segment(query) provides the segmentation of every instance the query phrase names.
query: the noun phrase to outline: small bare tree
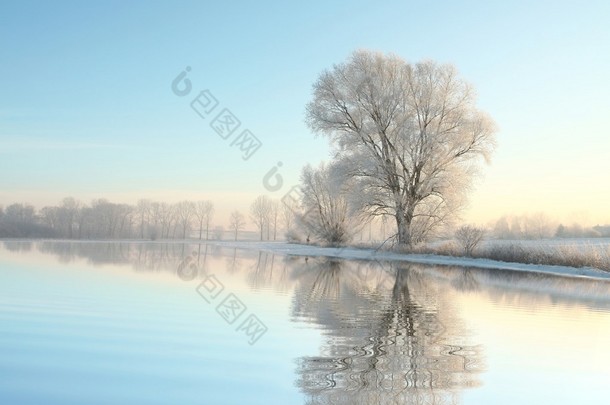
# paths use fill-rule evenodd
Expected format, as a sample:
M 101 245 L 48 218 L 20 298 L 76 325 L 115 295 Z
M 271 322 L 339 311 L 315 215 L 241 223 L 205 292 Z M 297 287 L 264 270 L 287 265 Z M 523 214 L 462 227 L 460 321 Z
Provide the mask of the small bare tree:
M 233 211 L 230 215 L 230 221 L 229 225 L 230 229 L 234 232 L 234 240 L 237 240 L 237 236 L 239 231 L 245 226 L 245 219 L 242 213 L 238 211 Z
M 160 202 L 152 202 L 150 211 L 149 234 L 150 238 L 154 240 L 158 238 L 158 237 L 162 237 L 162 231 L 160 228 L 162 221 L 162 206 Z
M 455 233 L 455 237 L 458 242 L 463 248 L 466 256 L 471 256 L 482 240 L 485 233 L 483 229 L 475 226 L 469 225 L 464 225 L 458 229 Z
M 280 209 L 281 209 L 281 215 L 285 231 L 288 233 L 291 229 L 294 223 L 295 217 L 295 213 L 300 210 L 300 208 L 297 201 L 287 199 L 282 201 Z
M 205 225 L 206 236 L 206 240 L 210 239 L 209 238 L 209 230 L 213 216 L 214 212 L 214 206 L 212 202 L 208 200 L 204 201 L 199 201 L 195 203 L 194 210 L 194 215 L 198 222 L 199 232 L 199 240 L 203 239 L 202 238 L 202 233 Z
M 182 239 L 185 239 L 189 230 L 190 230 L 191 222 L 194 212 L 194 206 L 193 202 L 187 201 L 183 201 L 176 204 L 176 213 L 182 228 Z
M 273 240 L 277 240 L 277 229 L 281 211 L 280 209 L 280 205 L 279 201 L 275 200 L 272 200 L 271 203 L 269 217 L 269 228 L 273 227 Z
M 159 204 L 159 211 L 161 226 L 161 238 L 169 238 L 169 234 L 172 222 L 173 216 L 173 212 L 171 206 L 167 203 L 164 202 Z
M 139 220 L 140 238 L 144 240 L 145 229 L 149 219 L 151 207 L 151 201 L 146 199 L 140 199 L 137 203 L 136 209 Z
M 65 229 L 65 236 L 71 239 L 73 238 L 73 233 L 76 216 L 82 204 L 70 196 L 63 199 L 58 212 L 58 219 L 62 222 L 61 226 Z
M 259 230 L 260 232 L 260 240 L 263 240 L 264 231 L 269 225 L 270 214 L 272 209 L 272 204 L 271 200 L 266 196 L 262 195 L 257 197 L 250 207 L 250 215 L 252 220 Z

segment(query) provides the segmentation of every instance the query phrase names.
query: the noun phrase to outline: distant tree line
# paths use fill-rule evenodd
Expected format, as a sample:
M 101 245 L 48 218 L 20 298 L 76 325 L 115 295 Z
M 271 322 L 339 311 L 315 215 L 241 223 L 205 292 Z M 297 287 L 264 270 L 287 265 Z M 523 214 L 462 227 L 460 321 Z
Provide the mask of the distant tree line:
M 31 204 L 15 203 L 4 208 L 0 207 L 0 237 L 33 237 L 83 239 L 109 239 L 130 238 L 151 239 L 166 238 L 182 238 L 191 237 L 193 232 L 198 239 L 209 239 L 211 234 L 215 237 L 222 236 L 222 229 L 217 227 L 212 230 L 212 220 L 214 216 L 214 204 L 210 201 L 184 201 L 172 204 L 142 199 L 134 205 L 111 202 L 105 199 L 95 199 L 88 205 L 68 196 L 57 206 L 46 206 L 37 211 Z
M 29 203 L 14 203 L 4 208 L 0 205 L 0 238 L 54 238 L 77 239 L 146 239 L 144 240 L 194 238 L 200 240 L 221 239 L 225 231 L 223 226 L 213 226 L 215 211 L 214 203 L 208 200 L 200 201 L 183 201 L 171 204 L 141 198 L 136 204 L 113 203 L 105 199 L 95 199 L 89 204 L 85 204 L 71 197 L 66 197 L 56 206 L 46 206 L 38 210 Z M 254 200 L 250 207 L 250 219 L 257 229 L 260 240 L 271 240 L 284 239 L 285 232 L 296 225 L 294 208 L 283 204 L 266 196 L 261 195 Z M 235 209 L 228 218 L 230 238 L 237 240 L 247 224 L 245 215 Z
M 301 241 L 301 237 L 294 237 L 299 233 L 306 233 L 307 231 L 303 229 L 298 220 L 301 217 L 302 209 L 299 205 L 292 204 L 288 201 L 281 201 L 269 198 L 268 196 L 260 195 L 253 202 L 250 207 L 250 219 L 257 229 L 260 240 L 276 240 L 285 238 L 292 241 Z M 281 231 L 284 231 L 282 235 Z
M 584 226 L 575 222 L 571 224 L 563 224 L 550 218 L 541 212 L 529 215 L 503 216 L 490 226 L 490 235 L 495 238 L 500 239 L 540 239 L 556 237 L 559 238 L 606 237 L 610 237 L 610 225 Z
M 214 225 L 215 213 L 214 203 L 210 201 L 182 201 L 173 204 L 142 199 L 135 204 L 114 203 L 104 199 L 96 199 L 87 204 L 67 196 L 56 206 L 46 206 L 38 210 L 33 205 L 26 203 L 16 203 L 0 208 L 0 238 L 54 238 L 77 239 L 142 239 L 146 240 L 191 238 L 203 240 L 228 238 L 238 240 L 247 225 L 246 216 L 238 210 L 232 211 L 227 219 L 228 230 L 219 225 Z M 325 168 L 317 170 L 307 167 L 304 171 L 302 189 L 301 202 L 279 201 L 260 194 L 250 205 L 249 216 L 250 224 L 255 226 L 258 240 L 286 240 L 300 242 L 311 240 L 339 240 L 345 242 L 358 233 L 360 241 L 381 242 L 396 232 L 395 226 L 389 221 L 350 213 L 346 202 L 336 195 L 341 189 L 333 187 L 325 187 L 329 182 Z M 485 228 L 486 237 L 498 239 L 536 239 L 553 238 L 610 237 L 610 225 L 583 226 L 577 223 L 566 225 L 553 220 L 541 212 L 532 215 L 503 216 Z M 343 232 L 349 232 L 349 239 Z

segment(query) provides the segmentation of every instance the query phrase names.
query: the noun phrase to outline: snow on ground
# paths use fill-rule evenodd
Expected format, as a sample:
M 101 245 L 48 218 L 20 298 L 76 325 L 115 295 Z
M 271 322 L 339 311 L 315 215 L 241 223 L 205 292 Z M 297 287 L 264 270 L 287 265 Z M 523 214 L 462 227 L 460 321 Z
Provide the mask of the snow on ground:
M 385 251 L 375 251 L 375 249 L 357 248 L 337 248 L 323 247 L 282 242 L 276 242 L 210 241 L 209 244 L 232 248 L 260 250 L 278 254 L 298 256 L 321 257 L 331 257 L 344 259 L 361 260 L 394 261 L 403 261 L 422 264 L 482 268 L 548 274 L 573 277 L 610 280 L 610 273 L 591 268 L 577 268 L 562 266 L 540 265 L 504 262 L 487 259 L 481 259 L 424 254 L 404 254 Z

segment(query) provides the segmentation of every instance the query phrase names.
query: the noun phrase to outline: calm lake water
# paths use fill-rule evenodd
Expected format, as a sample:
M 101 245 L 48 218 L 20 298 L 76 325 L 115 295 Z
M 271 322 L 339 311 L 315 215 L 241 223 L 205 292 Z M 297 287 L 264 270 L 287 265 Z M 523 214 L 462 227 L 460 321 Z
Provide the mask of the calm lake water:
M 24 242 L 0 242 L 0 404 L 502 404 L 610 404 L 610 283 L 486 270 L 280 256 L 262 252 L 199 244 Z

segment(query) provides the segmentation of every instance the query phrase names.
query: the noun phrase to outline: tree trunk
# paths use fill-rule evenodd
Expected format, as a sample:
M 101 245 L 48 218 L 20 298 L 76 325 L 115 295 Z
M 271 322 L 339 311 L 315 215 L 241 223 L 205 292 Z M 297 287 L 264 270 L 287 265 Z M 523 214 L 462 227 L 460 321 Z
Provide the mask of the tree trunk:
M 400 205 L 396 208 L 396 213 L 395 215 L 397 227 L 398 239 L 398 245 L 401 247 L 411 248 L 412 244 L 410 232 L 411 221 L 406 217 L 404 208 Z

